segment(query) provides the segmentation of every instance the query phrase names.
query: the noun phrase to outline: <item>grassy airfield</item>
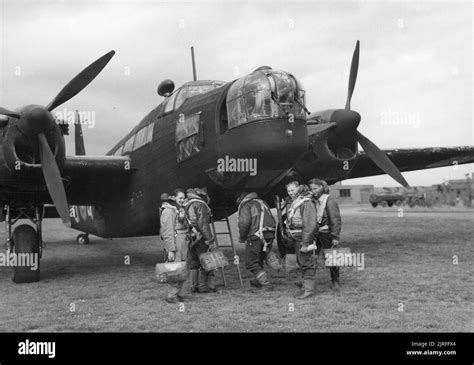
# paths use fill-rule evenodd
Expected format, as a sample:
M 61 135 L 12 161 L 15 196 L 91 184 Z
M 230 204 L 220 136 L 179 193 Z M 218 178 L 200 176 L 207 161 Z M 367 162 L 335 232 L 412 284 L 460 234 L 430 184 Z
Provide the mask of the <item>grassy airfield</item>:
M 293 283 L 296 279 L 281 272 L 268 271 L 275 286 L 275 291 L 263 293 L 250 288 L 243 261 L 244 245 L 237 245 L 245 286 L 241 288 L 235 265 L 226 268 L 227 287 L 220 286 L 217 294 L 189 294 L 183 305 L 164 303 L 166 288 L 154 278 L 154 265 L 163 259 L 162 245 L 158 237 L 130 238 L 107 240 L 92 236 L 90 245 L 79 246 L 75 243 L 76 231 L 64 228 L 59 220 L 45 220 L 44 225 L 44 239 L 47 243 L 41 263 L 42 282 L 18 285 L 11 282 L 11 268 L 0 266 L 0 331 L 111 331 L 154 332 L 169 331 L 192 332 L 211 331 L 268 332 L 346 332 L 422 332 L 451 331 L 474 332 L 473 316 L 474 260 L 473 240 L 474 210 L 447 207 L 439 208 L 404 208 L 403 217 L 399 217 L 398 207 L 375 209 L 369 206 L 341 206 L 343 221 L 341 245 L 350 247 L 352 252 L 365 253 L 365 269 L 343 268 L 341 274 L 343 289 L 338 292 L 331 292 L 329 274 L 320 257 L 316 281 L 316 296 L 307 301 L 297 301 L 292 297 L 297 290 Z M 232 218 L 233 236 L 237 238 L 235 214 Z M 231 249 L 225 249 L 227 256 L 232 257 Z M 4 225 L 1 231 L 4 243 Z M 218 284 L 222 283 L 218 273 Z

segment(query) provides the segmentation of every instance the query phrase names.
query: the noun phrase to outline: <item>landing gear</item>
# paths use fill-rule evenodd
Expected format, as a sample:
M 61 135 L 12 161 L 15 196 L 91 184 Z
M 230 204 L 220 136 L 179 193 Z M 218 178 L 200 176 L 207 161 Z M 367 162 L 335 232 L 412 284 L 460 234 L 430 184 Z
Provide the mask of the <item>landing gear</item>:
M 25 283 L 36 282 L 40 280 L 40 261 L 44 244 L 42 240 L 42 219 L 44 215 L 43 205 L 34 206 L 34 217 L 32 217 L 31 208 L 21 208 L 12 213 L 10 205 L 6 205 L 5 221 L 7 238 L 6 247 L 7 254 L 13 268 L 12 281 L 16 283 Z M 14 229 L 12 235 L 12 225 L 16 223 L 21 218 L 28 218 L 36 227 L 36 231 L 33 226 L 25 224 L 21 224 Z M 11 216 L 16 213 L 15 217 Z
M 13 266 L 13 270 L 12 281 L 16 283 L 25 283 L 36 282 L 40 280 L 40 260 L 39 256 L 40 250 L 40 246 L 37 232 L 35 230 L 31 225 L 23 224 L 14 229 L 12 240 L 17 261 L 15 266 Z M 21 256 L 25 259 L 20 259 Z
M 79 234 L 76 238 L 76 243 L 80 245 L 89 244 L 89 238 L 87 234 Z

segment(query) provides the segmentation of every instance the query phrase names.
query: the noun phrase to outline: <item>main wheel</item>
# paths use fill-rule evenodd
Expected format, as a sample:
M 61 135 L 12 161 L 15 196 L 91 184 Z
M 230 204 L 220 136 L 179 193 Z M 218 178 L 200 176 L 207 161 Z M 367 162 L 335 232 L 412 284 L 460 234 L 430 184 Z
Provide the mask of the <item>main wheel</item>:
M 76 238 L 76 242 L 81 245 L 88 244 L 89 244 L 89 238 L 87 234 L 79 234 Z
M 389 207 L 392 207 L 393 205 L 393 201 L 389 201 L 388 204 Z
M 376 208 L 378 205 L 378 203 L 371 203 L 372 207 Z
M 29 225 L 24 224 L 15 228 L 12 235 L 13 249 L 17 259 L 17 262 L 13 269 L 12 281 L 16 283 L 25 283 L 36 282 L 40 280 L 40 244 L 37 233 L 33 227 Z

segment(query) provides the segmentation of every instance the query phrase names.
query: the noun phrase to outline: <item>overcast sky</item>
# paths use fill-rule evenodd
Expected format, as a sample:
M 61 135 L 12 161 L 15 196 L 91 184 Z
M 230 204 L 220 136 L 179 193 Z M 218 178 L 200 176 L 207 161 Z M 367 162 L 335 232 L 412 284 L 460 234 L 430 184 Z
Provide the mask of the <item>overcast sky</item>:
M 83 110 L 95 113 L 95 128 L 83 128 L 87 154 L 104 154 L 163 99 L 156 94 L 157 83 L 166 78 L 173 79 L 177 87 L 192 78 L 189 46 L 195 45 L 198 79 L 231 80 L 249 73 L 262 64 L 289 71 L 302 81 L 307 93 L 307 105 L 310 111 L 344 107 L 351 59 L 356 40 L 361 40 L 359 75 L 351 106 L 363 116 L 358 129 L 382 149 L 442 146 L 473 145 L 472 2 L 385 2 L 379 1 L 319 2 L 204 2 L 170 3 L 154 1 L 0 1 L 0 105 L 11 109 L 31 103 L 46 105 L 69 80 L 91 62 L 112 49 L 118 52 L 99 77 L 76 97 L 60 107 L 59 111 Z M 429 185 L 453 178 L 463 178 L 465 173 L 473 171 L 473 164 L 403 174 L 411 185 Z M 387 186 L 397 185 L 390 177 L 379 177 L 349 180 L 344 183 L 364 183 Z M 68 155 L 74 153 L 73 135 L 66 137 Z

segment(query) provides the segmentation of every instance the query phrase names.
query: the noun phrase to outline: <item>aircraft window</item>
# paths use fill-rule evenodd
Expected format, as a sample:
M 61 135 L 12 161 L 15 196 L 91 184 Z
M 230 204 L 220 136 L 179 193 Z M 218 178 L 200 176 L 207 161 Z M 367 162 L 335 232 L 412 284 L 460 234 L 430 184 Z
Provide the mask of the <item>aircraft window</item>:
M 305 119 L 304 104 L 304 90 L 300 89 L 295 78 L 291 75 L 280 71 L 256 71 L 251 74 L 238 80 L 230 87 L 227 98 L 227 109 L 229 124 L 229 129 L 244 123 L 267 118 L 287 118 L 290 113 L 295 117 Z M 295 91 L 297 91 L 299 98 L 295 102 Z
M 135 136 L 135 140 L 133 148 L 133 150 L 136 150 L 146 144 L 150 142 L 151 142 L 153 134 L 153 128 L 154 124 L 152 123 L 147 126 L 141 129 L 137 132 Z
M 132 152 L 133 148 L 133 146 L 135 135 L 132 135 L 125 143 L 123 147 L 123 148 L 122 154 L 124 154 Z
M 270 118 L 273 116 L 278 116 L 278 110 L 272 105 L 271 96 L 271 88 L 270 81 L 262 71 L 257 71 L 244 78 L 236 81 L 229 91 L 227 105 L 229 124 L 229 128 L 257 119 Z
M 228 92 L 227 101 L 227 109 L 229 124 L 229 129 L 239 124 L 242 124 L 247 122 L 245 111 L 244 104 L 242 97 L 242 93 L 244 78 L 241 78 L 234 83 L 231 87 Z
M 164 113 L 167 113 L 174 110 L 174 102 L 178 93 L 179 90 L 177 90 L 168 98 L 167 103 L 165 107 Z
M 280 72 L 275 70 L 272 74 L 274 80 L 275 80 L 278 103 L 282 104 L 289 105 L 293 103 L 294 99 L 294 92 L 296 89 L 296 84 L 295 80 L 286 73 Z
M 187 88 L 185 87 L 183 87 L 179 92 L 176 98 L 175 105 L 175 110 L 177 109 L 183 104 L 187 97 Z
M 188 85 L 188 97 L 191 97 L 200 94 L 204 93 L 213 89 L 217 87 L 216 84 L 208 84 L 206 85 Z
M 123 145 L 121 146 L 114 152 L 114 156 L 120 156 L 122 155 Z
M 147 142 L 145 143 L 151 142 L 153 138 L 154 126 L 156 124 L 152 123 L 147 126 Z
M 264 117 L 272 117 L 271 94 L 271 87 L 268 78 L 263 78 L 261 73 L 255 72 L 247 77 L 245 81 L 244 98 L 247 117 L 248 115 L 248 121 L 250 121 Z M 277 116 L 277 112 L 275 108 L 275 113 Z
M 198 113 L 185 117 L 180 117 L 176 124 L 176 139 L 177 161 L 180 162 L 199 152 L 200 152 L 202 142 L 199 137 L 200 121 L 200 113 Z
M 204 93 L 221 86 L 226 83 L 218 81 L 207 84 L 199 85 L 186 85 L 180 89 L 175 101 L 174 110 L 177 110 L 187 99 L 196 95 Z

